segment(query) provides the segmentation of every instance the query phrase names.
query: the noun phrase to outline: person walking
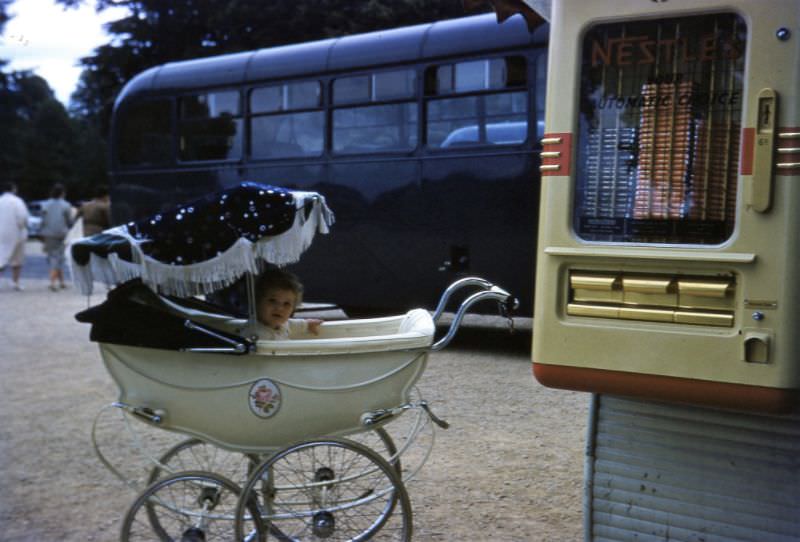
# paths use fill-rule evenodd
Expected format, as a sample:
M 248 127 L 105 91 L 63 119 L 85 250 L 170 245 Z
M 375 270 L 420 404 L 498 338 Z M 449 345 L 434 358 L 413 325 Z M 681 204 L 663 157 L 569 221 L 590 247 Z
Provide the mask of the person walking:
M 0 273 L 4 272 L 6 267 L 11 266 L 13 289 L 19 291 L 23 289 L 20 283 L 21 272 L 25 256 L 25 244 L 27 240 L 27 224 L 29 216 L 27 208 L 23 200 L 16 195 L 16 185 L 7 181 L 0 186 Z
M 43 240 L 43 248 L 47 258 L 50 271 L 50 290 L 55 291 L 66 288 L 63 271 L 65 263 L 65 249 L 64 240 L 73 222 L 72 207 L 64 198 L 65 194 L 64 186 L 56 183 L 51 190 L 50 197 L 42 206 L 42 223 L 40 234 Z
M 96 189 L 94 198 L 81 206 L 78 215 L 83 220 L 83 234 L 85 238 L 101 232 L 111 227 L 110 208 L 110 200 L 108 188 L 102 184 Z

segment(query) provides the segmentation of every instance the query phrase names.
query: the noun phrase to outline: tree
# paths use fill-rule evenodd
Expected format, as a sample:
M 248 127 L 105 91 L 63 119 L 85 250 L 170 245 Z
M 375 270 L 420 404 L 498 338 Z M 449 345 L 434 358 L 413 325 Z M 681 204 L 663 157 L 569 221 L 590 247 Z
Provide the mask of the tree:
M 65 185 L 70 193 L 74 187 L 76 178 L 73 160 L 78 153 L 78 148 L 72 123 L 63 105 L 54 98 L 42 103 L 37 109 L 30 123 L 31 128 L 24 139 L 22 153 L 23 160 L 20 176 L 25 182 L 26 191 L 31 197 L 40 198 L 47 195 L 52 185 L 57 182 Z
M 11 19 L 7 12 L 7 9 L 14 0 L 0 0 L 0 35 L 2 35 L 4 30 L 5 24 Z
M 63 105 L 56 99 L 52 90 L 44 79 L 27 71 L 15 71 L 8 73 L 0 73 L 0 130 L 4 135 L 4 143 L 0 148 L 0 169 L 8 178 L 17 182 L 21 194 L 28 198 L 41 198 L 47 193 L 51 184 L 56 181 L 72 184 L 74 180 L 72 174 L 74 170 L 69 164 L 76 152 L 72 147 L 75 138 L 69 117 Z
M 17 183 L 21 195 L 27 199 L 40 199 L 47 195 L 54 182 L 66 184 L 70 198 L 81 199 L 91 194 L 95 185 L 107 183 L 105 142 L 96 125 L 87 120 L 85 115 L 77 114 L 70 115 L 56 98 L 48 82 L 30 71 L 5 71 L 6 62 L 0 59 L 0 132 L 3 136 L 3 143 L 0 147 L 0 169 L 4 180 L 11 180 Z M 8 19 L 7 10 L 12 0 L 0 0 L 0 36 Z

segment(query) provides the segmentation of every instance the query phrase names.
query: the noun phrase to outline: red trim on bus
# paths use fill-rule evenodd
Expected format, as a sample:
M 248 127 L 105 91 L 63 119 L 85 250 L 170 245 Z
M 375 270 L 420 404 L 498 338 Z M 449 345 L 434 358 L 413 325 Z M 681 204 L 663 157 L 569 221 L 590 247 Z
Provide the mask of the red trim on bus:
M 742 141 L 740 167 L 740 175 L 752 175 L 754 155 L 755 133 L 755 128 L 744 128 L 742 131 Z
M 634 397 L 731 409 L 779 414 L 791 412 L 798 404 L 800 389 L 784 389 L 717 382 L 617 371 L 546 364 L 534 362 L 532 367 L 535 378 L 542 384 L 548 387 L 578 391 Z

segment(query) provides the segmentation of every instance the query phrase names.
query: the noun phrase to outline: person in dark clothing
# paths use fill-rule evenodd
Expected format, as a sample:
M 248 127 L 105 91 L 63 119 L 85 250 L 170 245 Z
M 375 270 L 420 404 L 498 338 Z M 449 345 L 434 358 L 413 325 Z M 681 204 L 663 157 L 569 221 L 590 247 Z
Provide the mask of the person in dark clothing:
M 102 185 L 97 188 L 93 199 L 85 203 L 80 207 L 78 215 L 83 221 L 83 235 L 86 237 L 99 233 L 111 227 L 110 204 L 110 198 L 108 188 Z

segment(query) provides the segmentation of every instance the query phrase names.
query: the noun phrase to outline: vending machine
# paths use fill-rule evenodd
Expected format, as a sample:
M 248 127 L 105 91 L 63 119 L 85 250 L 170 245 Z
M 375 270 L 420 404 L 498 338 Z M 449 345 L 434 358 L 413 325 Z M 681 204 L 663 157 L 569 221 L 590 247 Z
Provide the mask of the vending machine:
M 554 0 L 552 8 L 545 137 L 542 143 L 542 184 L 534 318 L 533 367 L 535 377 L 545 386 L 680 404 L 701 405 L 759 413 L 790 413 L 800 399 L 800 1 L 788 0 Z
M 587 542 L 661 542 L 800 541 L 800 260 L 800 0 L 554 0 L 552 8 L 534 319 L 533 372 L 544 386 L 591 392 L 584 471 L 584 532 Z

